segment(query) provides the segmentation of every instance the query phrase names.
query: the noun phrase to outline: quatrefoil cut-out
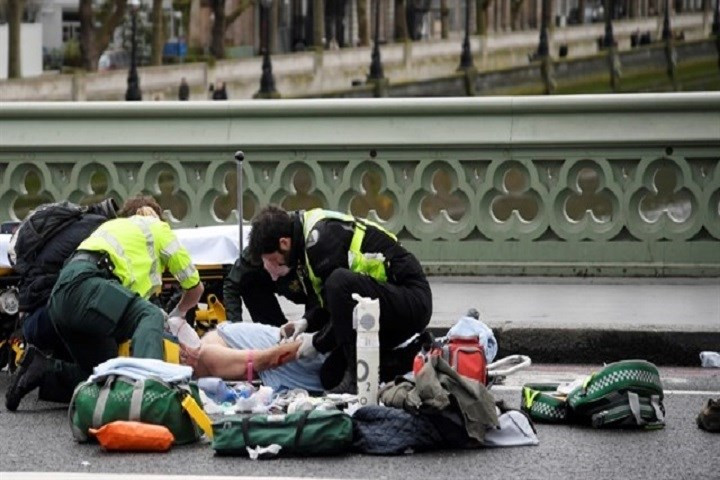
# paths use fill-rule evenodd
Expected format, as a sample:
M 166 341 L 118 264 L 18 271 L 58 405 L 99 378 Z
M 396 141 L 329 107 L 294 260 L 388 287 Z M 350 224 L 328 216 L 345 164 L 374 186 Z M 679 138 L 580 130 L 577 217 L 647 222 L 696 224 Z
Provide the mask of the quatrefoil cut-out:
M 178 174 L 169 166 L 161 166 L 153 172 L 154 176 L 149 171 L 146 180 L 151 186 L 148 193 L 154 196 L 164 211 L 169 211 L 173 219 L 177 220 L 181 220 L 185 218 L 189 209 L 189 203 L 187 198 L 181 190 Z
M 661 217 L 665 216 L 675 223 L 682 223 L 688 220 L 693 213 L 692 204 L 692 197 L 689 191 L 679 188 L 677 175 L 674 169 L 668 166 L 661 166 L 655 172 L 653 178 L 654 189 L 647 191 L 639 203 L 639 214 L 647 223 L 657 223 Z
M 506 169 L 502 178 L 502 191 L 497 193 L 491 205 L 491 211 L 494 218 L 501 222 L 507 222 L 514 213 L 522 222 L 529 223 L 537 217 L 539 210 L 539 205 L 536 194 L 530 190 L 530 180 L 527 171 L 523 168 L 515 166 Z
M 88 205 L 100 202 L 109 197 L 119 200 L 120 195 L 112 191 L 111 177 L 107 169 L 103 166 L 99 164 L 91 164 L 84 167 L 78 174 L 77 183 L 78 189 L 73 191 L 69 196 L 70 200 L 81 205 Z
M 212 205 L 212 211 L 215 217 L 222 221 L 227 221 L 230 217 L 232 212 L 238 208 L 237 201 L 237 172 L 233 169 L 226 172 L 222 177 L 222 186 L 215 189 L 217 193 Z M 252 218 L 257 210 L 257 202 L 255 198 L 245 184 L 244 186 L 242 212 L 243 219 Z
M 594 168 L 585 166 L 578 171 L 576 178 L 576 189 L 569 194 L 565 202 L 565 214 L 569 220 L 576 223 L 590 216 L 594 223 L 607 223 L 611 221 L 613 216 L 613 194 L 608 190 L 603 187 L 600 176 L 601 174 Z
M 442 167 L 437 167 L 432 174 L 431 187 L 429 194 L 425 195 L 420 203 L 420 208 L 422 216 L 431 222 L 437 218 L 444 212 L 451 221 L 458 222 L 466 215 L 468 208 L 468 201 L 466 196 L 456 189 L 452 172 Z
M 393 198 L 388 190 L 385 189 L 384 182 L 384 178 L 379 170 L 365 170 L 362 174 L 361 186 L 362 184 L 362 194 L 357 194 L 352 197 L 349 204 L 350 210 L 354 215 L 361 217 L 366 218 L 371 210 L 374 210 L 379 218 L 386 221 L 393 217 L 395 209 Z
M 23 186 L 21 194 L 16 195 L 11 208 L 14 214 L 17 219 L 23 219 L 31 210 L 44 203 L 54 202 L 54 200 L 51 194 L 46 191 L 41 175 L 37 169 L 33 168 L 29 168 L 24 173 L 21 185 Z
M 314 208 L 320 208 L 324 207 L 326 203 L 322 195 L 315 192 L 315 181 L 313 173 L 306 167 L 297 167 L 290 173 L 288 185 L 284 185 L 286 194 L 280 203 L 283 208 L 287 210 L 308 210 Z
M 688 239 L 697 233 L 702 226 L 703 216 L 699 214 L 699 201 L 702 197 L 702 192 L 696 184 L 690 183 L 692 176 L 686 162 L 679 162 L 668 157 L 647 162 L 643 167 L 640 182 L 634 186 L 628 204 L 628 228 L 638 239 Z

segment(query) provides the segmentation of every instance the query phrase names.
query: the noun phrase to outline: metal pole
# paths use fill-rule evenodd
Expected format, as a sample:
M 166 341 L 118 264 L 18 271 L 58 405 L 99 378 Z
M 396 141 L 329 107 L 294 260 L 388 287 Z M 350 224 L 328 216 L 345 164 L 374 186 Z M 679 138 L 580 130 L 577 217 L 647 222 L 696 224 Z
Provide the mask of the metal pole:
M 238 215 L 239 235 L 239 256 L 242 256 L 244 245 L 243 225 L 244 221 L 243 216 L 243 176 L 242 167 L 245 156 L 243 151 L 238 150 L 234 156 L 236 163 L 237 189 L 237 198 L 236 202 Z
M 137 7 L 132 7 L 131 26 L 131 64 L 127 82 L 128 85 L 125 97 L 126 101 L 138 101 L 142 100 L 142 95 L 139 86 L 139 80 L 137 72 L 136 59 L 137 50 L 136 29 Z
M 474 67 L 471 51 L 469 38 L 470 30 L 470 0 L 465 0 L 465 34 L 462 46 L 461 58 L 460 61 L 459 70 L 466 70 Z
M 548 11 L 547 0 L 542 0 L 541 7 L 541 25 L 539 41 L 538 50 L 537 54 L 540 58 L 548 56 L 549 52 L 548 30 L 547 19 Z
M 269 10 L 272 2 L 261 1 L 261 19 L 263 38 L 263 52 L 262 73 L 260 83 L 260 89 L 256 95 L 256 98 L 278 98 L 279 95 L 276 89 L 274 77 L 272 71 L 272 67 L 270 55 L 269 18 Z
M 715 37 L 715 42 L 716 48 L 718 52 L 718 65 L 720 68 L 720 0 L 716 0 L 716 3 L 713 16 L 712 31 Z
M 610 79 L 610 85 L 613 91 L 617 92 L 620 88 L 621 65 L 614 37 L 612 20 L 615 10 L 615 0 L 606 0 L 605 25 L 605 31 L 604 46 L 606 47 Z
M 381 80 L 384 78 L 384 74 L 381 60 L 381 56 L 379 46 L 379 31 L 380 9 L 380 0 L 376 0 L 375 5 L 376 5 L 375 16 L 375 27 L 374 44 L 371 59 L 370 71 L 368 76 L 368 80 Z
M 612 18 L 614 10 L 614 0 L 606 0 L 606 4 L 607 10 L 605 14 L 605 29 L 604 46 L 607 48 L 614 46 L 614 35 L 613 31 Z
M 548 24 L 548 19 L 550 15 L 550 11 L 549 0 L 542 0 L 541 26 L 540 37 L 537 54 L 541 62 L 540 66 L 541 70 L 541 76 L 543 81 L 545 93 L 549 95 L 553 94 L 556 88 L 556 83 L 554 77 L 554 70 L 551 57 L 549 51 Z
M 667 66 L 667 73 L 670 80 L 675 91 L 679 90 L 679 86 L 676 69 L 677 65 L 677 55 L 674 46 L 674 42 L 670 19 L 670 5 L 669 0 L 665 0 L 665 11 L 662 36 L 665 44 L 665 51 Z

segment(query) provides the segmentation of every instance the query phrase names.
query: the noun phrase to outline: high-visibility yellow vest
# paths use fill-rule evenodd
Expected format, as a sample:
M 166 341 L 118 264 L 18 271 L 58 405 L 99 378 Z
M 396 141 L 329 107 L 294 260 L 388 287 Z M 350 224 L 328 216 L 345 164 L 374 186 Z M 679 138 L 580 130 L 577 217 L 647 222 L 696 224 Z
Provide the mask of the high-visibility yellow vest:
M 307 272 L 314 290 L 322 307 L 323 301 L 321 294 L 322 282 L 314 273 L 307 254 L 307 244 L 312 241 L 311 237 L 313 228 L 318 221 L 326 219 L 334 219 L 354 224 L 354 230 L 348 254 L 348 264 L 351 271 L 371 276 L 380 282 L 387 282 L 387 275 L 382 254 L 365 253 L 361 252 L 361 246 L 368 226 L 372 226 L 382 231 L 391 238 L 397 242 L 396 236 L 381 226 L 374 222 L 338 212 L 320 209 L 312 209 L 304 212 L 303 223 L 303 235 L 305 239 L 305 256 Z
M 156 218 L 138 215 L 127 218 L 121 218 L 108 221 L 99 226 L 91 235 L 78 246 L 78 250 L 104 252 L 108 254 L 114 266 L 113 273 L 125 287 L 145 298 L 160 290 L 162 283 L 162 274 L 167 268 L 178 281 L 183 289 L 190 289 L 199 283 L 200 277 L 186 249 L 179 242 L 168 224 Z

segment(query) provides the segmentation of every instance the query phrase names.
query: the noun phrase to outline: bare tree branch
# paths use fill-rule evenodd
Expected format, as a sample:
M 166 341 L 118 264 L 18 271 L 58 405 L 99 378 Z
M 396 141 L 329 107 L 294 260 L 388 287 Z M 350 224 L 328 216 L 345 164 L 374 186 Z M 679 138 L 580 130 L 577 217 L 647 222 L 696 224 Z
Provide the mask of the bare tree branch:
M 227 30 L 247 9 L 250 6 L 258 3 L 254 0 L 241 0 L 232 12 L 226 16 L 226 20 L 225 29 Z

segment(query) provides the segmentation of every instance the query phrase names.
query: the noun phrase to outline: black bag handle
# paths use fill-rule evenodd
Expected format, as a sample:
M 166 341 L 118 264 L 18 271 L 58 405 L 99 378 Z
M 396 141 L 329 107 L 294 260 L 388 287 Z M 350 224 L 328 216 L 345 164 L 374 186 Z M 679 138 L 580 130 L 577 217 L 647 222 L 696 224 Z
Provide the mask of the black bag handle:
M 246 447 L 250 447 L 252 448 L 254 447 L 249 444 L 249 429 L 250 417 L 244 417 L 242 420 L 242 431 L 244 443 Z
M 305 410 L 302 415 L 299 419 L 297 425 L 297 429 L 294 441 L 294 450 L 296 453 L 299 449 L 301 437 L 305 426 L 307 422 L 311 410 Z

